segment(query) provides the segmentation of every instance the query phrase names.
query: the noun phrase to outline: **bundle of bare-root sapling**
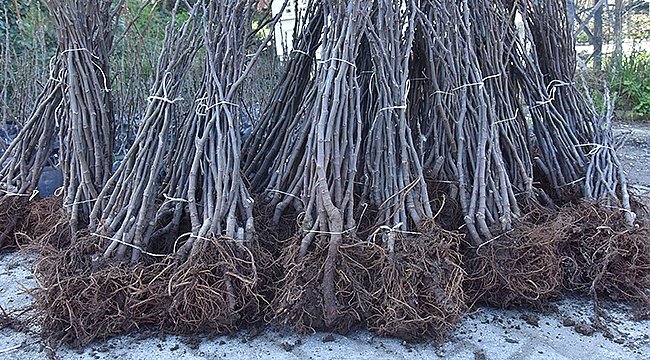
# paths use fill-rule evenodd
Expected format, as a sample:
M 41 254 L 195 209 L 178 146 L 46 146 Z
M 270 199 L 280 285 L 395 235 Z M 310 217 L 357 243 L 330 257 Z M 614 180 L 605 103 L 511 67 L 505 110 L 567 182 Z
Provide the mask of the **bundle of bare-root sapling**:
M 575 83 L 576 57 L 573 38 L 564 2 L 557 0 L 546 0 L 538 3 L 513 3 L 511 11 L 519 13 L 523 19 L 524 29 L 522 38 L 513 38 L 514 44 L 509 56 L 512 62 L 510 76 L 519 89 L 528 114 L 532 122 L 532 129 L 534 136 L 534 150 L 535 179 L 541 189 L 559 205 L 583 196 L 585 170 L 588 162 L 587 154 L 594 135 L 593 113 L 578 90 Z
M 624 170 L 617 153 L 617 146 L 612 135 L 611 122 L 613 113 L 612 102 L 606 87 L 604 93 L 604 109 L 598 113 L 588 89 L 583 97 L 578 91 L 575 60 L 575 52 L 563 2 L 555 0 L 546 0 L 522 10 L 529 32 L 532 36 L 536 59 L 543 74 L 550 74 L 545 80 L 549 88 L 553 83 L 564 85 L 549 101 L 562 116 L 564 127 L 569 128 L 576 138 L 570 143 L 583 158 L 580 176 L 574 181 L 587 203 L 571 204 L 559 214 L 571 220 L 579 230 L 564 233 L 560 238 L 558 256 L 564 257 L 565 287 L 570 290 L 589 294 L 594 299 L 595 325 L 599 327 L 601 312 L 599 298 L 605 298 L 628 301 L 636 305 L 640 315 L 647 317 L 650 312 L 650 249 L 647 225 L 636 224 Z
M 561 116 L 565 125 L 576 138 L 572 144 L 584 158 L 583 172 L 577 182 L 582 188 L 582 196 L 587 199 L 599 201 L 604 199 L 604 204 L 613 208 L 619 208 L 623 213 L 628 225 L 633 226 L 636 217 L 631 206 L 627 180 L 621 163 L 616 153 L 618 147 L 613 138 L 611 123 L 613 116 L 613 101 L 605 85 L 602 111 L 598 112 L 589 89 L 585 88 L 582 95 L 579 90 L 574 43 L 563 2 L 548 0 L 521 10 L 526 16 L 527 33 L 531 34 L 534 53 L 540 72 L 545 75 L 545 84 L 551 91 L 549 101 Z M 540 121 L 536 120 L 534 125 L 541 127 Z
M 180 28 L 174 18 L 168 29 L 165 48 L 160 55 L 155 82 L 138 136 L 113 177 L 108 181 L 91 215 L 90 233 L 80 237 L 75 245 L 60 251 L 48 251 L 37 263 L 37 273 L 50 275 L 42 281 L 46 286 L 37 298 L 44 313 L 43 328 L 47 335 L 82 346 L 93 339 L 152 325 L 176 333 L 194 333 L 198 331 L 232 331 L 241 321 L 255 321 L 260 300 L 257 292 L 257 259 L 252 239 L 243 236 L 236 238 L 241 232 L 231 224 L 226 225 L 233 208 L 237 217 L 235 224 L 245 227 L 251 214 L 241 202 L 249 200 L 240 178 L 220 186 L 230 175 L 239 176 L 238 152 L 239 120 L 237 87 L 260 52 L 261 48 L 249 59 L 247 54 L 254 2 L 233 0 L 228 2 L 200 2 L 190 10 L 190 16 Z M 185 76 L 202 39 L 208 54 L 205 63 L 206 82 L 192 113 L 179 122 L 175 121 Z M 180 219 L 195 219 L 206 215 L 188 234 L 179 237 Z M 220 213 L 210 206 L 216 203 L 228 203 L 230 212 Z M 209 185 L 188 192 L 191 181 Z M 175 166 L 180 163 L 193 164 L 198 157 L 199 167 Z M 189 198 L 200 206 L 191 208 Z M 242 197 L 232 198 L 232 190 Z
M 589 160 L 586 169 L 584 187 L 584 197 L 589 200 L 601 201 L 603 205 L 622 212 L 628 226 L 633 227 L 635 223 L 636 215 L 633 211 L 628 185 L 628 180 L 617 152 L 621 147 L 622 143 L 617 143 L 614 137 L 612 129 L 612 120 L 614 116 L 613 99 L 610 98 L 609 90 L 605 87 L 604 94 L 604 107 L 601 113 L 596 112 L 593 100 L 587 91 L 587 95 L 590 100 L 594 116 L 593 120 L 595 128 L 593 141 L 590 145 L 591 149 L 587 155 Z
M 305 13 L 298 19 L 302 19 L 296 28 L 295 39 L 292 50 L 286 62 L 285 69 L 281 78 L 273 90 L 271 99 L 263 110 L 250 135 L 243 147 L 242 154 L 244 172 L 251 180 L 251 191 L 258 192 L 264 191 L 273 175 L 266 172 L 283 149 L 282 145 L 296 130 L 293 126 L 297 123 L 293 120 L 300 109 L 306 92 L 314 78 L 314 72 L 316 51 L 320 43 L 323 24 L 323 14 L 320 1 L 309 1 Z M 281 194 L 267 194 L 271 196 Z
M 516 110 L 528 113 L 532 124 L 532 139 L 524 139 L 534 163 L 532 192 L 518 192 L 517 200 L 521 202 L 523 194 L 532 201 L 522 202 L 522 212 L 510 231 L 479 243 L 468 264 L 474 281 L 472 289 L 480 299 L 503 306 L 518 305 L 541 305 L 561 292 L 567 281 L 574 282 L 575 274 L 588 274 L 580 281 L 592 281 L 590 294 L 605 289 L 616 294 L 627 293 L 617 282 L 617 275 L 631 284 L 648 284 L 644 271 L 636 272 L 636 278 L 630 278 L 623 263 L 635 268 L 647 268 L 647 246 L 637 243 L 638 231 L 628 231 L 626 241 L 617 218 L 630 217 L 629 202 L 625 205 L 627 191 L 624 179 L 616 174 L 620 171 L 605 121 L 607 114 L 597 115 L 575 87 L 575 54 L 563 3 L 559 1 L 544 1 L 537 3 L 486 7 L 474 6 L 471 11 L 484 21 L 473 21 L 476 39 L 483 39 L 482 44 L 504 44 L 504 51 L 497 57 L 490 57 L 491 46 L 477 45 L 476 52 L 483 68 L 506 61 L 502 73 L 509 77 L 507 87 L 493 93 L 502 99 L 496 109 L 502 109 L 509 104 L 515 104 L 518 96 L 522 95 L 525 106 Z M 560 204 L 583 196 L 589 198 L 608 197 L 611 203 L 622 204 L 621 216 L 608 216 L 608 210 L 595 205 L 589 213 L 596 215 L 577 218 L 570 215 L 571 210 L 557 210 L 553 203 Z M 601 231 L 590 235 L 594 221 L 603 226 L 595 217 L 606 218 L 612 233 Z M 518 37 L 514 25 L 515 12 L 520 12 L 524 19 L 525 29 L 523 39 Z M 502 152 L 508 159 L 516 148 L 505 148 L 507 142 L 517 138 L 509 135 L 500 137 Z M 527 124 L 506 114 L 498 123 L 498 127 L 519 122 L 521 127 Z M 506 30 L 494 40 L 483 41 L 495 29 Z M 647 299 L 642 292 L 632 291 L 634 300 Z M 608 255 L 593 250 L 599 246 L 609 246 Z M 511 175 L 510 160 L 503 163 L 511 179 L 517 179 Z M 585 236 L 573 231 L 580 221 Z M 495 81 L 485 85 L 488 89 L 500 83 Z M 514 181 L 513 186 L 520 189 L 518 182 Z M 596 267 L 602 272 L 594 274 Z
M 0 248 L 11 246 L 17 226 L 26 213 L 28 200 L 35 200 L 40 178 L 44 168 L 50 161 L 54 166 L 58 166 L 52 146 L 55 141 L 57 133 L 57 127 L 56 114 L 62 101 L 64 81 L 60 58 L 55 58 L 50 69 L 50 77 L 37 100 L 34 110 L 10 145 L 0 157 Z
M 172 299 L 172 307 L 168 310 L 176 328 L 200 330 L 207 328 L 218 331 L 231 331 L 239 324 L 260 319 L 263 301 L 260 291 L 262 283 L 258 270 L 264 267 L 267 255 L 258 245 L 254 227 L 253 202 L 241 172 L 241 144 L 240 123 L 243 112 L 241 87 L 270 38 L 272 32 L 255 48 L 252 35 L 256 2 L 251 0 L 204 1 L 202 3 L 203 19 L 203 37 L 206 54 L 203 83 L 191 112 L 180 124 L 180 136 L 176 141 L 163 186 L 161 190 L 165 200 L 156 215 L 156 222 L 162 231 L 178 230 L 183 219 L 189 222 L 189 231 L 179 235 L 171 246 L 175 263 L 168 291 Z M 278 14 L 268 24 L 272 28 L 279 18 Z
M 64 175 L 64 201 L 67 207 L 72 231 L 86 224 L 89 210 L 99 191 L 109 175 L 111 166 L 112 122 L 110 83 L 108 63 L 116 20 L 121 10 L 122 2 L 104 0 L 81 4 L 53 0 L 46 3 L 57 29 L 58 52 L 51 62 L 49 79 L 37 102 L 34 111 L 10 146 L 0 157 L 0 205 L 9 212 L 0 219 L 0 246 L 11 238 L 18 218 L 22 217 L 27 199 L 35 199 L 43 168 L 48 164 L 58 168 L 60 160 Z M 58 130 L 60 140 L 59 159 L 54 154 L 53 145 Z
M 509 76 L 509 55 L 514 27 L 514 15 L 507 7 L 495 2 L 481 1 L 471 3 L 436 1 L 420 7 L 419 26 L 422 31 L 422 40 L 416 41 L 411 98 L 420 99 L 412 113 L 420 127 L 424 165 L 431 183 L 447 191 L 439 191 L 446 201 L 459 203 L 463 221 L 461 227 L 469 236 L 465 263 L 473 281 L 468 283 L 472 294 L 484 300 L 505 305 L 556 294 L 561 281 L 559 265 L 552 248 L 527 231 L 525 215 L 528 203 L 534 203 L 538 195 L 533 183 L 532 148 L 530 135 L 516 89 Z M 540 261 L 529 263 L 526 254 L 538 253 Z M 555 260 L 545 266 L 547 259 Z M 524 259 L 519 263 L 510 259 Z
M 525 115 L 529 109 L 520 101 L 521 91 L 511 74 L 517 74 L 510 59 L 511 54 L 517 51 L 519 45 L 515 9 L 502 2 L 492 2 L 473 9 L 475 19 L 483 19 L 475 28 L 474 35 L 479 61 L 483 69 L 501 75 L 486 85 L 496 114 L 495 122 L 490 129 L 498 131 L 496 146 L 500 146 L 504 161 L 499 166 L 508 178 L 513 191 L 510 196 L 518 211 L 513 213 L 513 225 L 507 232 L 493 233 L 495 237 L 477 245 L 470 261 L 475 295 L 483 301 L 504 307 L 524 305 L 539 306 L 560 293 L 562 282 L 561 258 L 557 255 L 558 235 L 567 229 L 563 219 L 556 216 L 554 204 L 546 189 L 537 182 L 534 166 L 536 146 Z M 537 71 L 523 76 L 535 78 Z M 490 41 L 483 42 L 486 33 Z
M 494 235 L 509 231 L 520 212 L 511 178 L 519 179 L 517 185 L 523 192 L 530 189 L 530 173 L 524 162 L 526 148 L 502 143 L 503 131 L 516 132 L 517 127 L 509 131 L 510 122 L 522 121 L 516 115 L 517 109 L 512 100 L 503 96 L 500 91 L 507 91 L 507 83 L 502 65 L 503 50 L 500 44 L 500 28 L 481 26 L 484 16 L 491 15 L 491 4 L 479 1 L 470 6 L 467 2 L 455 3 L 437 1 L 423 7 L 419 20 L 427 43 L 433 51 L 423 52 L 426 57 L 428 81 L 432 84 L 432 100 L 427 99 L 430 109 L 419 110 L 430 116 L 421 123 L 421 130 L 424 137 L 421 144 L 426 159 L 425 166 L 442 181 L 450 181 L 454 183 L 449 195 L 455 195 L 462 210 L 466 230 L 475 246 L 492 239 Z M 455 31 L 447 32 L 446 26 L 455 26 Z M 507 156 L 516 159 L 506 162 Z
M 41 253 L 34 271 L 42 286 L 35 293 L 38 308 L 42 311 L 41 324 L 45 336 L 56 333 L 61 338 L 87 340 L 77 325 L 84 322 L 91 327 L 96 326 L 96 318 L 81 319 L 77 315 L 86 311 L 105 310 L 95 302 L 91 307 L 84 303 L 82 292 L 88 288 L 102 292 L 107 288 L 88 286 L 84 281 L 92 283 L 92 279 L 78 277 L 90 268 L 91 246 L 78 239 L 77 231 L 87 225 L 91 207 L 109 176 L 112 164 L 113 118 L 110 82 L 109 61 L 119 15 L 124 1 L 99 0 L 84 3 L 53 0 L 45 2 L 56 27 L 59 52 L 53 61 L 55 69 L 59 69 L 55 78 L 50 79 L 49 86 L 57 86 L 37 111 L 37 116 L 47 116 L 44 136 L 55 128 L 59 133 L 59 153 L 63 171 L 63 204 L 65 211 L 56 211 L 47 203 L 39 207 L 40 211 L 54 210 L 43 219 L 44 224 L 35 223 L 40 219 L 33 219 L 37 228 L 48 228 L 47 236 L 52 237 L 37 244 Z M 50 151 L 51 140 L 43 138 L 42 151 Z M 43 160 L 38 159 L 33 164 L 33 174 L 38 172 Z M 95 300 L 94 294 L 85 294 Z
M 175 11 L 166 34 L 165 45 L 159 57 L 156 72 L 156 78 L 136 138 L 119 166 L 102 190 L 90 216 L 89 230 L 96 236 L 109 240 L 102 256 L 108 258 L 128 259 L 133 263 L 137 262 L 142 253 L 169 252 L 169 244 L 151 244 L 162 238 L 164 231 L 156 228 L 158 217 L 156 213 L 159 206 L 160 192 L 164 178 L 164 171 L 169 165 L 176 140 L 180 133 L 178 117 L 183 116 L 178 109 L 178 104 L 184 100 L 181 96 L 184 80 L 200 45 L 200 15 L 197 4 L 189 13 L 190 17 L 177 30 Z
M 56 26 L 64 79 L 63 101 L 58 117 L 61 159 L 64 178 L 64 205 L 69 215 L 70 226 L 73 234 L 87 225 L 92 206 L 111 174 L 114 130 L 109 65 L 109 57 L 112 51 L 118 16 L 123 7 L 123 1 L 101 0 L 81 3 L 58 0 L 51 0 L 46 3 Z
M 276 224 L 289 208 L 298 212 L 299 232 L 282 245 L 282 262 L 284 277 L 279 281 L 277 293 L 273 302 L 275 313 L 280 322 L 291 324 L 302 330 L 321 328 L 345 330 L 367 317 L 375 271 L 373 267 L 378 255 L 377 248 L 360 242 L 356 236 L 354 193 L 358 157 L 361 150 L 361 91 L 358 81 L 360 70 L 357 63 L 358 53 L 372 1 L 356 0 L 348 2 L 322 1 L 324 25 L 322 33 L 321 59 L 317 63 L 315 78 L 301 99 L 299 110 L 292 119 L 286 119 L 277 114 L 273 122 L 292 121 L 277 156 L 269 160 L 269 168 L 258 169 L 255 177 L 263 177 L 274 211 Z
M 417 127 L 413 131 L 407 107 L 411 105 L 408 100 L 410 56 L 414 42 L 417 11 L 415 3 L 408 1 L 377 0 L 366 28 L 370 52 L 359 56 L 371 56 L 372 74 L 363 98 L 369 104 L 364 116 L 364 139 L 363 156 L 360 160 L 365 185 L 362 197 L 374 216 L 373 223 L 367 240 L 381 245 L 385 254 L 378 283 L 377 298 L 368 326 L 382 335 L 389 335 L 412 340 L 432 335 L 441 336 L 456 321 L 464 308 L 463 273 L 459 249 L 461 235 L 443 230 L 435 224 L 424 174 L 423 157 L 416 144 Z

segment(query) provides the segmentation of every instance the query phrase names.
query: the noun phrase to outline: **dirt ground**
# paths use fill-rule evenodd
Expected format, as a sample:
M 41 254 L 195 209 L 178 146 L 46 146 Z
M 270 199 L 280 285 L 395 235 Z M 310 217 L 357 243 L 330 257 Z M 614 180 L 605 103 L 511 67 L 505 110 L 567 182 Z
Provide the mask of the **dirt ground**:
M 246 329 L 231 336 L 185 338 L 148 332 L 137 333 L 94 343 L 81 351 L 64 348 L 52 349 L 42 342 L 36 333 L 38 329 L 28 328 L 16 322 L 6 324 L 0 311 L 0 359 L 220 359 L 248 359 L 252 358 L 273 359 L 458 359 L 476 360 L 497 359 L 650 359 L 650 321 L 634 321 L 630 310 L 624 304 L 606 304 L 609 335 L 592 327 L 593 313 L 592 303 L 587 299 L 568 298 L 554 303 L 544 313 L 525 310 L 501 310 L 479 306 L 461 322 L 444 343 L 436 344 L 431 342 L 412 344 L 389 338 L 380 338 L 366 331 L 359 331 L 343 336 L 337 334 L 321 333 L 301 335 L 286 330 L 270 329 Z M 627 139 L 620 155 L 627 167 L 634 192 L 650 195 L 650 123 L 634 123 L 622 122 L 615 125 L 615 136 Z M 7 313 L 20 313 L 32 300 L 28 290 L 37 286 L 31 271 L 31 262 L 28 256 L 11 253 L 0 254 L 0 307 Z
M 625 165 L 629 180 L 634 190 L 645 195 L 650 195 L 650 120 L 643 122 L 618 122 L 614 125 L 613 130 L 616 137 L 624 141 L 623 147 L 619 152 L 619 156 Z

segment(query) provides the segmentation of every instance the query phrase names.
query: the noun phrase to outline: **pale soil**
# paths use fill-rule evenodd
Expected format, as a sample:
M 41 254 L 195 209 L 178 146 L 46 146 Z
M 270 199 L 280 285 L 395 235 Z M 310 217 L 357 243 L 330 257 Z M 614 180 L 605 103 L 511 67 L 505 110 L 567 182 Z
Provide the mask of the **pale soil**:
M 543 313 L 524 310 L 502 310 L 480 307 L 464 318 L 445 343 L 436 345 L 431 342 L 408 344 L 395 339 L 379 338 L 365 331 L 359 331 L 345 336 L 323 333 L 301 335 L 288 331 L 267 329 L 252 337 L 252 330 L 245 330 L 233 336 L 183 338 L 174 336 L 161 337 L 151 333 L 133 334 L 95 343 L 80 352 L 65 348 L 49 349 L 33 331 L 17 331 L 8 326 L 0 330 L 0 359 L 217 359 L 221 358 L 234 359 L 452 359 L 480 360 L 485 359 L 650 359 L 650 321 L 633 321 L 630 309 L 620 304 L 607 304 L 607 313 L 611 318 L 607 323 L 612 336 L 608 338 L 592 328 L 593 310 L 591 302 L 585 299 L 566 299 L 554 303 L 550 310 Z M 628 176 L 637 192 L 650 194 L 650 123 L 620 123 L 615 125 L 615 136 L 627 136 L 627 143 L 619 155 L 628 168 Z M 0 306 L 7 312 L 18 312 L 32 301 L 26 290 L 37 286 L 30 270 L 31 261 L 20 254 L 0 254 Z
M 634 189 L 643 194 L 650 194 L 650 120 L 643 122 L 619 122 L 614 125 L 613 130 L 616 137 L 625 141 L 623 148 L 618 152 L 621 159 L 625 165 L 628 178 Z

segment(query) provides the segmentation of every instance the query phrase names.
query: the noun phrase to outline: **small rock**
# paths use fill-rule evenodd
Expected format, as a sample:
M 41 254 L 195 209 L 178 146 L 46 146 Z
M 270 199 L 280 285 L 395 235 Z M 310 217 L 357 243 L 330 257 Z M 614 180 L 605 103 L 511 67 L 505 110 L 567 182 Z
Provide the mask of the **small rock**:
M 201 341 L 202 340 L 198 337 L 191 337 L 184 339 L 184 343 L 190 348 L 194 350 L 195 350 L 199 349 Z
M 505 338 L 505 341 L 509 343 L 515 344 L 519 343 L 519 341 L 515 339 L 511 338 Z
M 539 325 L 539 317 L 535 315 L 527 314 L 525 314 L 520 317 L 527 323 L 527 324 L 538 327 Z
M 281 345 L 281 346 L 284 350 L 288 352 L 292 351 L 295 346 L 294 344 L 290 344 L 289 342 L 283 342 Z
M 579 323 L 575 325 L 574 330 L 578 333 L 582 335 L 589 336 L 593 335 L 594 331 L 593 327 L 587 324 L 583 323 Z
M 568 317 L 564 317 L 562 320 L 562 325 L 566 327 L 570 327 L 575 326 L 576 322 L 572 319 Z
M 335 337 L 331 334 L 327 334 L 329 335 L 324 336 L 322 340 L 323 343 L 333 342 L 335 339 Z
M 474 360 L 487 360 L 487 358 L 483 350 L 479 350 L 474 353 Z
M 248 340 L 252 340 L 259 336 L 260 332 L 260 330 L 258 327 L 254 327 L 248 334 Z

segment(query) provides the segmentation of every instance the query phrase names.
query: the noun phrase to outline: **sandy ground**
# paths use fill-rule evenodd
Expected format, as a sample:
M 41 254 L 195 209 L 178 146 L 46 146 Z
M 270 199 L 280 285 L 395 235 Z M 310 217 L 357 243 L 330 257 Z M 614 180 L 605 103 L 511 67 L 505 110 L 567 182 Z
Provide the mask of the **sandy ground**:
M 625 164 L 628 178 L 633 188 L 643 194 L 650 195 L 650 120 L 645 122 L 618 122 L 613 126 L 613 130 L 616 137 L 624 141 L 624 145 L 622 149 L 619 153 L 620 158 Z
M 74 350 L 65 348 L 51 349 L 39 339 L 36 328 L 15 330 L 16 326 L 0 324 L 0 359 L 221 359 L 252 359 L 447 359 L 485 360 L 490 359 L 650 359 L 650 321 L 633 321 L 631 310 L 621 304 L 607 304 L 609 337 L 592 328 L 593 310 L 591 302 L 587 299 L 570 298 L 555 302 L 545 313 L 525 310 L 502 310 L 480 307 L 466 316 L 443 344 L 430 342 L 411 344 L 394 339 L 380 338 L 366 331 L 359 331 L 343 336 L 337 334 L 321 333 L 302 335 L 289 331 L 268 328 L 261 331 L 249 329 L 230 336 L 184 338 L 148 332 L 138 333 L 93 343 L 83 350 Z M 18 313 L 33 301 L 27 290 L 37 286 L 31 271 L 31 261 L 28 257 L 14 253 L 0 254 L 0 307 L 7 313 Z M 636 192 L 650 194 L 650 123 L 620 123 L 615 126 L 616 135 L 628 138 L 620 156 L 628 167 L 628 174 Z

